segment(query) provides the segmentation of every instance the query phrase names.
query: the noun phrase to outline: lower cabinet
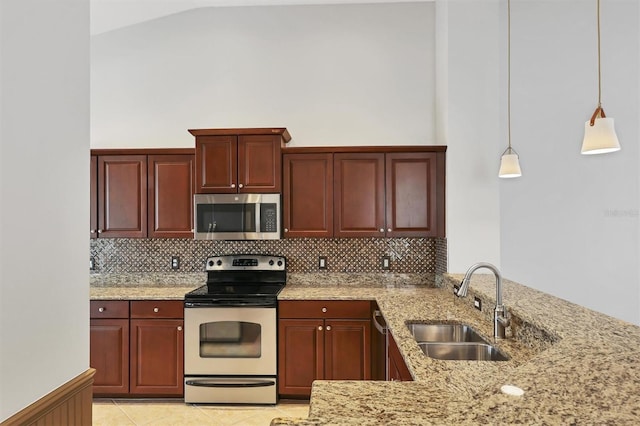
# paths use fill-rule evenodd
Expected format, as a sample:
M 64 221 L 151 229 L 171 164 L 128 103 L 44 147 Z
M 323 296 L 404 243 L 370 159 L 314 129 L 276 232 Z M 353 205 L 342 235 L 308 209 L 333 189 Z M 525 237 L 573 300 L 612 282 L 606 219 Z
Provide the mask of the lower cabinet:
M 279 393 L 281 397 L 310 397 L 312 381 L 319 379 L 334 380 L 371 380 L 372 369 L 371 362 L 371 301 L 311 301 L 280 301 L 278 329 L 279 335 L 279 353 L 278 357 Z
M 403 358 L 391 333 L 387 332 L 388 342 L 388 355 L 387 360 L 388 380 L 393 381 L 412 381 L 413 379 L 409 370 Z
M 159 301 L 91 301 L 90 340 L 90 366 L 96 369 L 94 384 L 94 396 L 156 396 L 179 397 L 183 395 L 184 350 L 183 331 L 183 301 Z

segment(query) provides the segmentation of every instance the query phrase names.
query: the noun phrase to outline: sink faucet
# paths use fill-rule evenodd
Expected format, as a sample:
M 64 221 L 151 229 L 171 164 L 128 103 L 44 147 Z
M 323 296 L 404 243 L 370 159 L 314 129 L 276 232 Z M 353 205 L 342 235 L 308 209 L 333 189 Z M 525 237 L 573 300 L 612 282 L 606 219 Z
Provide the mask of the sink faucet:
M 489 263 L 481 262 L 473 265 L 468 269 L 457 291 L 454 290 L 454 294 L 459 297 L 463 297 L 467 295 L 467 293 L 471 277 L 476 270 L 483 268 L 491 270 L 496 278 L 496 305 L 494 311 L 494 339 L 504 339 L 506 335 L 506 327 L 510 325 L 510 317 L 502 301 L 502 277 L 500 272 L 497 267 Z

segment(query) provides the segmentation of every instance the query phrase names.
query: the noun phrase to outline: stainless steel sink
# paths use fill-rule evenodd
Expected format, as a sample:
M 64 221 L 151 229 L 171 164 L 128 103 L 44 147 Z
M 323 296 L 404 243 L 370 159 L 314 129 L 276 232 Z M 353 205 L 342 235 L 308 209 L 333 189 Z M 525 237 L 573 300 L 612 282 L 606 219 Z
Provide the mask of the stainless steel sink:
M 488 343 L 479 334 L 468 325 L 460 324 L 438 324 L 416 323 L 408 323 L 407 326 L 417 342 L 475 342 Z
M 466 360 L 489 361 L 507 361 L 509 358 L 503 354 L 495 347 L 487 343 L 467 342 L 440 342 L 438 343 L 432 342 L 430 343 L 419 343 L 421 350 L 429 357 L 442 360 Z
M 443 324 L 410 322 L 406 325 L 424 354 L 432 358 L 443 360 L 467 360 L 490 361 L 505 361 L 509 358 L 492 345 L 468 325 L 462 324 Z

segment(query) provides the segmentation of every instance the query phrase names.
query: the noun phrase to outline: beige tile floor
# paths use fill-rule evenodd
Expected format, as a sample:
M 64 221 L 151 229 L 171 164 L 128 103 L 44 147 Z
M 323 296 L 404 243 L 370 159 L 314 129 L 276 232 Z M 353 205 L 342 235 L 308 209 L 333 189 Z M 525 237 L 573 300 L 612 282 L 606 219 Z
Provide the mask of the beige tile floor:
M 225 426 L 233 425 L 262 426 L 268 426 L 274 417 L 295 417 L 302 418 L 307 417 L 309 408 L 308 401 L 298 401 L 282 400 L 275 406 L 230 406 L 186 404 L 179 400 L 139 400 L 109 399 L 94 399 L 93 404 L 93 426 L 169 425 L 173 426 L 192 425 L 202 425 Z

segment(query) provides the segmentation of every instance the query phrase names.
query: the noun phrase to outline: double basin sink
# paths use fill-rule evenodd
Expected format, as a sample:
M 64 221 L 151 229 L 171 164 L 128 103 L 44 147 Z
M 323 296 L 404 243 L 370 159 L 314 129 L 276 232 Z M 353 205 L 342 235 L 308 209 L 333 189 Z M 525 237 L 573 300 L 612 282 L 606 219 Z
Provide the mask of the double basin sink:
M 464 324 L 441 324 L 408 322 L 407 325 L 414 338 L 425 355 L 432 358 L 443 360 L 465 360 L 488 361 L 505 361 L 509 358 L 492 345 L 469 326 Z

